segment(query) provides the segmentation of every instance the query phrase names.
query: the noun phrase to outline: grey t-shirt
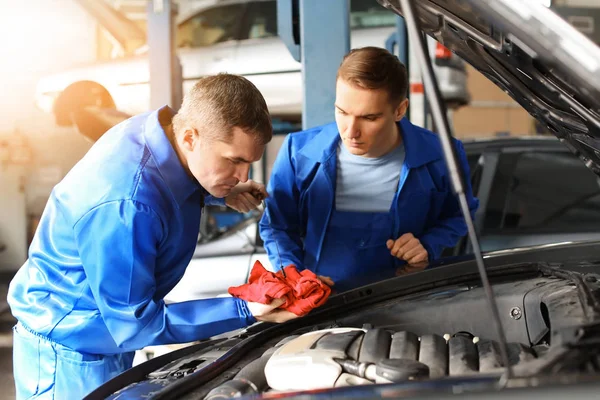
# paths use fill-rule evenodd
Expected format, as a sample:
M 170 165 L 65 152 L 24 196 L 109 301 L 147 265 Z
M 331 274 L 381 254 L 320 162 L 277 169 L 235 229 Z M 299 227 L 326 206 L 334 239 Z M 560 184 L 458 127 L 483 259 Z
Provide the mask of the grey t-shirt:
M 337 153 L 336 209 L 340 211 L 381 212 L 389 211 L 398 186 L 400 175 L 405 157 L 405 151 L 403 143 L 390 152 L 378 158 L 370 158 L 354 155 L 347 150 L 340 140 Z

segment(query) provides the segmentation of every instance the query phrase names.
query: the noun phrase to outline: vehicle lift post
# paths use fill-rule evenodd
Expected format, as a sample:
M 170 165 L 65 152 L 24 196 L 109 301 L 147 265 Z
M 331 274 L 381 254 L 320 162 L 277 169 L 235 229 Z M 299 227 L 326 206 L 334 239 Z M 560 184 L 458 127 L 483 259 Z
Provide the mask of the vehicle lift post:
M 303 102 L 302 125 L 303 129 L 328 123 L 334 120 L 335 83 L 338 68 L 343 58 L 350 51 L 349 20 L 349 1 L 297 0 L 277 0 L 278 26 L 279 35 L 286 45 L 294 58 L 302 63 Z
M 167 104 L 176 111 L 180 108 L 183 97 L 182 76 L 182 67 L 176 54 L 175 35 L 177 8 L 172 0 L 153 0 L 148 2 L 147 10 L 149 66 L 150 80 L 150 109 L 157 109 Z

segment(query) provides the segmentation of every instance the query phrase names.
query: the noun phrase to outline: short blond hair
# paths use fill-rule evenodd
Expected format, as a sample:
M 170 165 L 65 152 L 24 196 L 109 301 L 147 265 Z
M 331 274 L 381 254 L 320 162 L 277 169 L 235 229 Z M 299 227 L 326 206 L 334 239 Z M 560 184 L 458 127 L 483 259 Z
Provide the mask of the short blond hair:
M 231 140 L 234 127 L 239 127 L 245 132 L 253 136 L 259 144 L 265 145 L 271 140 L 273 132 L 271 118 L 264 98 L 255 85 L 242 76 L 222 73 L 217 75 L 201 78 L 186 95 L 179 111 L 173 118 L 173 129 L 176 134 L 190 126 L 198 130 L 203 137 L 227 142 Z

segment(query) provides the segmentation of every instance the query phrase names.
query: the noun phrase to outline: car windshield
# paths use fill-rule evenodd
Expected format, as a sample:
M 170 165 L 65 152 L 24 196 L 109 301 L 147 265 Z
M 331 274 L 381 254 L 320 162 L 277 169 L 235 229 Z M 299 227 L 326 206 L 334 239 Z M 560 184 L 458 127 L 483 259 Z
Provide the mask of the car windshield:
M 236 39 L 243 13 L 243 4 L 231 4 L 212 8 L 200 12 L 184 22 L 178 28 L 176 37 L 177 47 L 204 47 L 227 41 Z
M 579 159 L 567 152 L 546 152 L 542 153 L 524 152 L 515 154 L 506 154 L 501 156 L 493 183 L 490 199 L 484 226 L 484 234 L 502 231 L 506 233 L 516 233 L 522 231 L 533 231 L 541 233 L 552 232 L 560 232 L 567 233 L 596 231 L 600 223 L 600 180 L 582 164 Z

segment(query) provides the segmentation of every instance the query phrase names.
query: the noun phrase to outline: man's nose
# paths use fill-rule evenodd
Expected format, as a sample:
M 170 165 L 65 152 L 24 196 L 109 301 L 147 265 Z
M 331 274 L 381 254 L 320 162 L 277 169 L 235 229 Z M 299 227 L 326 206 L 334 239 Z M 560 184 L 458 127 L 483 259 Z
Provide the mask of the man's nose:
M 358 125 L 356 119 L 351 119 L 348 124 L 346 131 L 347 135 L 347 137 L 351 139 L 358 138 L 360 135 L 360 130 Z
M 250 168 L 250 164 L 241 164 L 236 170 L 236 172 L 234 176 L 240 182 L 244 183 L 248 181 L 249 172 Z

